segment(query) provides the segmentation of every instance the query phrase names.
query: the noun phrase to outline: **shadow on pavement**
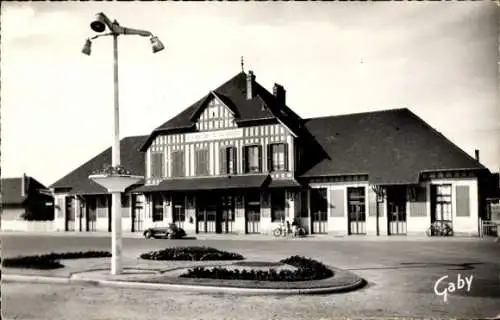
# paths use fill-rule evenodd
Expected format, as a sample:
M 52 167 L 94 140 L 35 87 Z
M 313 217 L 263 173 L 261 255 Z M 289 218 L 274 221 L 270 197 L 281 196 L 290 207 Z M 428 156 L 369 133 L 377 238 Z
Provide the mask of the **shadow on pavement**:
M 409 262 L 405 262 L 407 263 L 402 263 L 398 266 L 371 267 L 361 268 L 356 268 L 344 269 L 351 271 L 373 270 L 382 269 L 380 270 L 401 269 L 425 268 L 448 267 L 448 270 L 474 270 L 476 265 L 481 265 L 485 263 L 431 263 Z

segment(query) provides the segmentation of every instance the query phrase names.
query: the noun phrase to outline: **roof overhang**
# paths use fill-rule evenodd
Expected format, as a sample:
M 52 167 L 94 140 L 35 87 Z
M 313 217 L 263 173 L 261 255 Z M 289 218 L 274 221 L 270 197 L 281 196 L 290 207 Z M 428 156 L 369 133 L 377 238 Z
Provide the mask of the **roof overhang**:
M 171 134 L 171 133 L 187 131 L 194 128 L 194 124 L 190 124 L 189 126 L 185 126 L 173 127 L 162 129 L 155 129 L 141 146 L 138 151 L 145 152 L 146 152 L 149 147 L 157 136 L 163 134 Z
M 269 188 L 299 188 L 303 186 L 299 183 L 299 182 L 294 179 L 272 179 L 268 185 L 266 186 Z
M 240 175 L 219 177 L 201 178 L 181 178 L 164 180 L 156 185 L 147 185 L 130 190 L 133 193 L 162 192 L 176 192 L 203 191 L 214 190 L 235 189 L 258 188 L 263 187 L 270 177 L 267 173 L 264 175 Z

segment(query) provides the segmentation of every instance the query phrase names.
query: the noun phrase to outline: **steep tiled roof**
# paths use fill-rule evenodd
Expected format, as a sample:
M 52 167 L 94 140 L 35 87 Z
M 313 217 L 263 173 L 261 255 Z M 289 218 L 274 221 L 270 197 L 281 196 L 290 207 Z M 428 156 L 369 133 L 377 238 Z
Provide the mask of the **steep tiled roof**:
M 100 169 L 111 164 L 111 160 L 112 152 L 110 147 L 84 164 L 68 174 L 50 186 L 50 188 L 71 188 L 69 193 L 88 194 L 103 194 L 108 192 L 105 189 L 87 177 L 95 170 Z M 120 161 L 122 166 L 133 174 L 143 176 L 145 171 L 145 163 L 144 154 L 138 150 L 148 136 L 133 136 L 124 138 L 120 141 Z
M 307 119 L 305 123 L 308 130 L 324 149 L 328 156 L 303 173 L 301 177 L 350 174 L 368 174 L 371 182 L 376 183 L 414 183 L 418 181 L 419 175 L 422 171 L 458 169 L 467 169 L 480 170 L 486 168 L 434 129 L 408 109 L 395 109 L 391 110 L 336 116 Z
M 47 188 L 37 180 L 29 176 L 25 176 L 26 180 L 25 189 L 26 194 L 23 197 L 22 192 L 22 177 L 9 178 L 5 178 L 1 179 L 1 192 L 2 198 L 1 200 L 2 204 L 22 204 L 26 200 L 28 195 L 30 192 L 39 191 L 43 192 Z
M 290 129 L 294 134 L 298 134 L 301 129 L 302 119 L 284 104 L 279 102 L 276 97 L 254 80 L 254 87 L 255 93 L 253 98 L 249 100 L 246 98 L 247 84 L 247 73 L 241 72 L 235 76 L 175 116 L 154 130 L 150 137 L 141 148 L 144 151 L 159 133 L 167 133 L 176 130 L 193 131 L 195 126 L 196 115 L 201 111 L 208 101 L 211 96 L 214 95 L 230 108 L 235 114 L 236 122 L 240 124 L 246 122 L 263 120 L 278 119 Z
M 122 140 L 121 160 L 123 165 L 134 174 L 144 175 L 144 156 L 139 150 L 145 151 L 156 135 L 161 133 L 194 131 L 196 117 L 212 96 L 216 96 L 234 112 L 238 125 L 258 124 L 260 120 L 280 121 L 299 137 L 298 144 L 305 148 L 305 154 L 301 161 L 301 171 L 297 172 L 297 178 L 358 174 L 368 175 L 370 182 L 379 184 L 404 183 L 416 183 L 423 171 L 459 169 L 476 170 L 488 170 L 477 161 L 451 142 L 408 109 L 398 109 L 318 118 L 302 119 L 261 85 L 255 82 L 255 97 L 250 100 L 246 100 L 246 74 L 241 72 L 153 131 L 150 136 L 129 137 Z M 91 172 L 111 162 L 111 152 L 110 148 L 52 185 L 52 187 L 71 187 L 74 193 L 105 193 L 104 189 L 87 178 Z
M 22 196 L 22 178 L 6 178 L 1 180 L 1 184 L 2 204 L 22 204 L 26 200 L 26 196 Z

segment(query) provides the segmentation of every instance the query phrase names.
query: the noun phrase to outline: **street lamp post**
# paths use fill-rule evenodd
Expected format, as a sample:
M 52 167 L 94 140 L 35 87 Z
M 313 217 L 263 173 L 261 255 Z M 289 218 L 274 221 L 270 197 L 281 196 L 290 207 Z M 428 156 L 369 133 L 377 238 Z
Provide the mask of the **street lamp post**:
M 112 162 L 110 167 L 102 171 L 96 172 L 89 176 L 90 179 L 101 185 L 111 193 L 112 197 L 112 253 L 111 274 L 116 275 L 121 273 L 122 269 L 121 256 L 122 258 L 122 237 L 121 194 L 127 188 L 133 185 L 144 177 L 132 175 L 120 165 L 120 149 L 119 126 L 119 96 L 118 73 L 118 35 L 137 35 L 145 37 L 150 37 L 153 53 L 159 52 L 165 48 L 158 38 L 148 31 L 123 27 L 119 25 L 116 20 L 112 22 L 104 13 L 98 13 L 95 20 L 90 25 L 91 29 L 96 32 L 101 33 L 105 31 L 107 26 L 110 32 L 105 34 L 98 35 L 86 40 L 85 44 L 82 50 L 83 54 L 90 55 L 91 51 L 91 40 L 104 36 L 113 36 L 114 100 L 114 111 L 112 155 Z

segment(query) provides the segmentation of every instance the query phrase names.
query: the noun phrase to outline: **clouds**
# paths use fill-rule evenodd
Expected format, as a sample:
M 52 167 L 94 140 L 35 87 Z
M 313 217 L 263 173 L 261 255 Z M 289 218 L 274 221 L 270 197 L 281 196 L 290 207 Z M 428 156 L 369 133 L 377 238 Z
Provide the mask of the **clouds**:
M 355 2 L 308 3 L 250 2 L 246 3 L 120 2 L 2 3 L 2 168 L 6 175 L 16 175 L 25 170 L 49 184 L 110 144 L 111 131 L 112 79 L 111 39 L 101 38 L 94 42 L 90 58 L 79 53 L 84 40 L 92 34 L 88 26 L 95 13 L 102 11 L 126 26 L 150 30 L 159 36 L 167 49 L 153 56 L 147 38 L 121 37 L 119 41 L 121 119 L 121 135 L 146 134 L 240 71 L 240 56 L 244 55 L 246 69 L 253 68 L 259 82 L 270 89 L 275 81 L 285 85 L 289 105 L 303 117 L 359 112 L 389 108 L 408 107 L 468 151 L 478 148 L 488 150 L 481 158 L 487 165 L 498 167 L 500 160 L 491 150 L 500 143 L 490 130 L 491 140 L 473 130 L 499 128 L 494 119 L 497 101 L 496 76 L 496 13 L 490 3 L 462 2 L 447 3 Z M 62 158 L 42 150 L 58 150 L 63 145 L 71 154 Z M 23 124 L 27 124 L 37 135 L 30 137 Z

